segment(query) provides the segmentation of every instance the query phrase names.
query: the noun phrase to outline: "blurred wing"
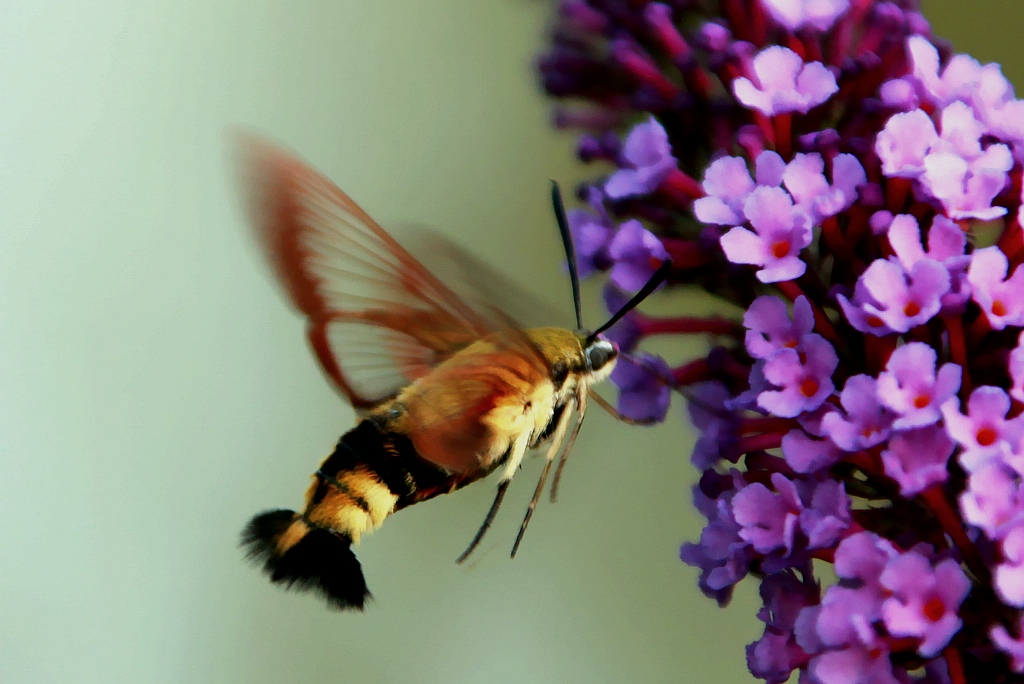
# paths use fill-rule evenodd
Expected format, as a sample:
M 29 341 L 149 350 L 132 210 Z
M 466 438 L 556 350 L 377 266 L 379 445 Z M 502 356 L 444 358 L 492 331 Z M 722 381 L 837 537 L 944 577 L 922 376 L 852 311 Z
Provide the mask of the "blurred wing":
M 287 153 L 258 140 L 243 143 L 249 200 L 256 235 L 292 304 L 308 318 L 308 339 L 323 369 L 356 409 L 369 408 L 387 399 L 465 346 L 509 325 L 497 311 L 481 312 L 469 306 L 421 265 L 336 186 L 311 167 Z
M 509 329 L 508 333 L 498 333 L 462 352 L 457 357 L 435 369 L 428 381 L 419 384 L 402 393 L 401 399 L 408 417 L 406 431 L 420 455 L 430 461 L 460 473 L 480 472 L 482 476 L 499 464 L 500 458 L 512 444 L 501 439 L 518 436 L 533 425 L 527 419 L 531 403 L 544 382 L 550 380 L 550 372 L 543 358 L 523 335 Z

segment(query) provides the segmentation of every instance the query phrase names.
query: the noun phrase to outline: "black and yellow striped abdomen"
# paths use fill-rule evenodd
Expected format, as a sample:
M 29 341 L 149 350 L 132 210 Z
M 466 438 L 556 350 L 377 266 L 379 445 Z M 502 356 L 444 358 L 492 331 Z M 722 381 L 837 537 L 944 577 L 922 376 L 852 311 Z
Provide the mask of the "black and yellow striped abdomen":
M 378 527 L 387 516 L 410 505 L 459 488 L 486 475 L 491 469 L 461 475 L 451 473 L 419 456 L 406 435 L 392 431 L 377 418 L 366 418 L 341 438 L 336 447 L 313 475 L 313 481 L 307 492 L 305 509 L 300 513 L 283 509 L 266 511 L 254 517 L 243 533 L 242 543 L 251 557 L 260 561 L 272 581 L 292 587 L 317 591 L 336 607 L 361 609 L 369 595 L 359 563 L 350 547 L 365 533 Z

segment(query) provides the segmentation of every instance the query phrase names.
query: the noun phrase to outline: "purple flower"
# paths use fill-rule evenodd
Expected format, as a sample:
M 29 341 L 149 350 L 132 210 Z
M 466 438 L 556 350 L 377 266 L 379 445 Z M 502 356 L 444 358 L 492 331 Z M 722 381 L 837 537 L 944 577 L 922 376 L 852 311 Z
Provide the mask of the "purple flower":
M 763 296 L 757 298 L 750 306 L 744 315 L 743 323 L 748 329 L 746 336 L 746 347 L 751 356 L 758 359 L 768 358 L 781 348 L 796 349 L 803 336 L 810 333 L 815 325 L 813 311 L 806 297 L 798 297 L 794 302 L 792 320 L 790 319 L 787 304 L 777 297 Z
M 643 287 L 664 260 L 668 259 L 668 254 L 661 242 L 655 235 L 645 229 L 636 219 L 624 222 L 608 246 L 608 253 L 613 261 L 610 277 L 611 281 L 623 291 L 636 291 Z
M 841 539 L 842 535 L 850 526 L 850 500 L 842 483 L 826 480 L 814 485 L 809 504 L 802 512 L 800 518 L 801 528 L 807 538 L 808 549 L 831 548 Z
M 962 621 L 956 613 L 970 590 L 970 582 L 957 562 L 951 559 L 944 560 L 933 568 L 927 558 L 912 550 L 890 561 L 880 578 L 881 583 L 894 594 L 882 606 L 883 620 L 891 635 L 922 638 L 917 650 L 922 656 L 931 657 L 937 654 L 960 628 Z
M 604 191 L 612 199 L 649 194 L 658 188 L 661 184 L 677 167 L 666 132 L 659 122 L 652 116 L 649 120 L 634 127 L 625 140 L 622 151 L 622 168 L 612 174 L 605 184 Z
M 883 130 L 877 134 L 875 150 L 882 163 L 882 173 L 888 177 L 902 177 L 915 178 L 923 174 L 925 157 L 938 139 L 938 134 L 931 119 L 923 110 L 916 109 L 909 112 L 894 114 L 887 122 Z
M 832 174 L 835 182 L 831 186 L 824 175 L 824 161 L 820 153 L 806 154 L 798 153 L 786 167 L 782 177 L 783 183 L 799 207 L 812 217 L 812 222 L 817 223 L 850 207 L 857 198 L 857 188 L 866 182 L 866 175 L 863 166 L 852 154 L 839 154 L 832 161 Z
M 1024 607 L 1024 526 L 1016 526 L 1002 539 L 1001 548 L 1003 561 L 996 569 L 994 585 L 1000 597 L 1004 603 L 1017 607 Z
M 921 88 L 925 97 L 935 105 L 944 106 L 958 99 L 969 97 L 974 89 L 980 70 L 978 62 L 966 55 L 957 55 L 952 58 L 941 75 L 939 73 L 939 52 L 926 38 L 919 36 L 912 36 L 907 39 L 907 50 L 912 66 L 912 75 Z
M 727 259 L 733 263 L 758 265 L 762 267 L 757 273 L 758 280 L 767 283 L 796 279 L 806 271 L 806 265 L 799 257 L 799 252 L 810 244 L 812 237 L 809 218 L 805 213 L 794 207 L 790 196 L 780 188 L 761 186 L 751 192 L 744 205 L 744 213 L 755 231 L 736 226 L 721 237 L 720 242 Z
M 1021 635 L 1018 639 L 1011 637 L 1007 630 L 1001 625 L 996 625 L 992 627 L 989 634 L 994 644 L 1002 651 L 1011 657 L 1011 668 L 1016 673 L 1024 673 L 1024 614 L 1019 619 L 1017 632 Z
M 597 271 L 607 270 L 613 264 L 608 249 L 616 233 L 616 228 L 603 206 L 602 195 L 598 190 L 592 188 L 589 192 L 589 201 L 596 213 L 581 209 L 572 209 L 567 212 L 567 218 L 572 236 L 577 258 L 577 264 L 580 277 L 586 277 Z
M 905 269 L 912 269 L 915 264 L 923 259 L 931 259 L 944 264 L 949 268 L 965 268 L 970 259 L 964 255 L 967 239 L 964 232 L 952 221 L 940 215 L 935 216 L 928 233 L 928 248 L 927 253 L 923 247 L 921 232 L 917 221 L 912 215 L 900 214 L 892 218 L 887 235 L 894 252 Z
M 860 278 L 856 283 L 852 301 L 842 294 L 837 292 L 836 298 L 839 303 L 845 317 L 852 327 L 860 332 L 880 337 L 894 332 L 883 319 L 873 312 L 885 308 L 884 299 L 880 301 L 871 294 L 864 279 Z
M 1024 518 L 1024 501 L 1015 478 L 1001 463 L 994 462 L 980 468 L 969 476 L 967 489 L 960 496 L 960 506 L 965 521 L 982 529 L 990 539 L 999 539 Z
M 753 76 L 757 83 L 746 77 L 736 78 L 732 84 L 733 93 L 742 104 L 768 116 L 797 111 L 805 114 L 812 108 L 824 102 L 838 91 L 838 86 L 832 73 L 820 62 L 805 63 L 801 57 L 790 49 L 779 46 L 769 46 L 753 58 Z
M 734 451 L 738 438 L 739 426 L 739 416 L 725 406 L 730 397 L 728 389 L 723 383 L 715 381 L 697 384 L 691 388 L 687 408 L 693 426 L 700 432 L 691 456 L 692 463 L 701 470 L 711 467 L 724 458 L 735 458 Z
M 640 421 L 660 422 L 664 420 L 670 402 L 671 386 L 671 372 L 666 362 L 659 357 L 643 353 L 638 353 L 631 355 L 621 355 L 610 378 L 614 384 L 620 388 L 618 411 L 628 418 Z
M 969 472 L 974 472 L 992 460 L 998 458 L 1012 445 L 1016 445 L 1024 434 L 1024 424 L 1020 418 L 1009 420 L 1005 418 L 1010 409 L 1010 400 L 1005 391 L 996 387 L 985 386 L 974 389 L 968 401 L 968 415 L 959 412 L 959 402 L 955 399 L 948 400 L 941 408 L 948 432 L 964 449 L 959 458 L 961 465 Z
M 841 460 L 842 452 L 831 441 L 824 439 L 816 439 L 799 429 L 790 430 L 782 439 L 781 447 L 786 461 L 792 469 L 798 473 L 811 473 L 831 466 Z
M 702 184 L 706 196 L 694 201 L 694 214 L 701 222 L 721 225 L 737 225 L 744 222 L 743 207 L 747 198 L 756 186 L 748 170 L 746 161 L 738 157 L 722 157 L 711 163 L 707 169 Z
M 1024 639 L 1008 621 L 1024 604 L 1024 272 L 1018 266 L 1024 254 L 1024 104 L 998 66 L 948 53 L 917 9 L 918 0 L 731 0 L 727 2 L 563 0 L 549 53 L 540 61 L 545 86 L 575 112 L 558 120 L 584 133 L 577 150 L 587 161 L 615 161 L 621 169 L 589 184 L 598 203 L 573 229 L 589 270 L 610 270 L 608 291 L 635 290 L 667 249 L 680 257 L 665 286 L 695 286 L 743 314 L 744 334 L 718 333 L 703 356 L 671 371 L 622 365 L 617 378 L 639 413 L 663 415 L 669 382 L 682 386 L 699 435 L 692 460 L 703 472 L 693 502 L 708 521 L 698 543 L 683 546 L 680 557 L 700 570 L 699 588 L 723 605 L 747 574 L 761 584 L 763 635 L 746 649 L 749 670 L 770 684 L 799 680 L 804 684 L 948 684 L 1015 679 L 1001 648 L 1024 675 Z M 627 349 L 655 331 L 660 344 L 695 327 L 634 313 L 611 332 Z M 614 223 L 600 202 L 612 203 Z M 702 194 L 689 179 L 702 178 Z
M 824 415 L 821 422 L 822 429 L 837 446 L 846 451 L 856 451 L 872 447 L 888 438 L 893 416 L 878 400 L 876 389 L 877 385 L 875 378 L 862 374 L 848 379 L 840 396 L 840 402 L 846 413 L 846 418 L 839 412 L 830 412 Z
M 747 646 L 747 662 L 751 673 L 766 680 L 782 682 L 787 681 L 792 671 L 806 659 L 806 655 L 796 642 L 794 631 L 801 612 L 818 601 L 818 588 L 809 583 L 800 581 L 790 572 L 781 572 L 767 576 L 762 583 L 760 592 L 764 605 L 757 617 L 765 623 L 765 631 L 761 639 Z
M 954 450 L 955 444 L 941 427 L 930 426 L 898 433 L 889 441 L 889 448 L 882 452 L 881 456 L 886 474 L 900 485 L 901 493 L 907 497 L 912 497 L 932 485 L 944 482 L 948 479 L 947 463 Z
M 832 394 L 834 387 L 831 377 L 838 364 L 838 358 L 831 344 L 819 335 L 809 334 L 802 338 L 803 355 L 792 349 L 785 348 L 780 350 L 771 358 L 765 361 L 764 370 L 765 378 L 780 389 L 761 392 L 756 401 L 759 407 L 779 417 L 794 417 L 804 412 L 816 409 Z
M 975 218 L 989 221 L 1006 213 L 1006 208 L 992 206 L 991 202 L 1007 183 L 1007 172 L 1014 165 L 1009 148 L 1002 144 L 993 144 L 983 149 L 980 142 L 985 128 L 974 116 L 969 106 L 961 101 L 946 106 L 941 115 L 941 137 L 937 132 L 931 118 L 921 109 L 893 115 L 876 138 L 876 151 L 883 163 L 882 170 L 886 176 L 918 178 L 927 192 L 942 202 L 948 215 L 953 218 Z
M 785 549 L 787 553 L 793 550 L 803 507 L 795 484 L 783 475 L 775 473 L 771 478 L 775 493 L 759 482 L 750 484 L 738 492 L 733 499 L 733 517 L 740 526 L 739 536 L 750 544 L 756 551 L 766 554 L 778 549 Z
M 929 259 L 919 259 L 909 272 L 905 272 L 897 260 L 876 259 L 857 281 L 869 297 L 859 308 L 868 316 L 874 316 L 881 320 L 888 329 L 897 332 L 906 332 L 912 328 L 925 323 L 940 311 L 942 297 L 950 290 L 950 276 L 948 270 L 939 262 Z M 877 306 L 871 302 L 881 302 Z
M 757 551 L 764 554 L 783 549 L 786 556 L 794 550 L 798 542 L 798 533 L 802 533 L 807 547 L 811 549 L 831 546 L 850 525 L 849 500 L 841 484 L 827 481 L 819 484 L 794 482 L 777 472 L 770 477 L 774 492 L 761 483 L 752 483 L 738 492 L 733 499 L 733 517 L 741 527 L 739 535 Z
M 1024 325 L 1024 268 L 1017 266 L 1011 277 L 1007 278 L 1009 263 L 1005 254 L 996 245 L 977 250 L 973 253 L 966 277 L 972 288 L 972 299 L 982 308 L 992 328 L 1000 331 L 1008 325 Z
M 1014 166 L 1009 147 L 996 143 L 974 158 L 967 158 L 952 152 L 931 153 L 925 158 L 923 184 L 930 194 L 942 202 L 948 215 L 955 219 L 972 218 L 982 220 L 991 220 L 1006 214 L 1005 207 L 992 206 L 992 201 L 1003 189 L 1008 181 L 1007 172 Z
M 906 429 L 930 425 L 940 418 L 939 407 L 959 389 L 961 378 L 961 367 L 951 363 L 944 364 L 936 373 L 936 352 L 925 343 L 911 342 L 893 352 L 883 372 L 879 375 L 877 389 L 881 403 L 899 415 L 892 425 L 897 429 Z
M 823 598 L 821 608 L 815 619 L 815 634 L 822 644 L 829 646 L 838 646 L 862 640 L 871 632 L 870 624 L 881 618 L 881 606 L 888 593 L 879 581 L 881 575 L 888 562 L 898 554 L 892 544 L 869 532 L 861 532 L 849 536 L 838 544 L 835 556 L 835 571 L 838 576 L 847 581 L 847 586 L 834 586 L 829 588 Z
M 828 651 L 814 658 L 810 663 L 809 672 L 820 684 L 902 684 L 894 677 L 888 649 L 883 641 L 876 637 L 870 637 L 868 643 L 853 643 L 839 650 Z
M 849 6 L 849 0 L 760 0 L 775 20 L 792 32 L 804 27 L 811 27 L 819 31 L 828 31 L 838 18 L 846 12 Z
M 887 237 L 899 262 L 907 272 L 911 271 L 917 263 L 927 258 L 940 263 L 947 269 L 950 279 L 950 290 L 940 298 L 944 312 L 953 312 L 959 310 L 969 298 L 969 288 L 965 287 L 966 270 L 970 262 L 970 257 L 964 254 L 967 243 L 967 237 L 957 224 L 943 216 L 936 215 L 928 232 L 928 252 L 923 249 L 921 231 L 915 218 L 909 215 L 902 214 L 892 218 L 887 231 Z
M 680 549 L 680 557 L 683 562 L 701 569 L 699 585 L 703 592 L 723 605 L 730 600 L 733 585 L 746 576 L 753 553 L 749 545 L 739 535 L 740 527 L 733 517 L 730 504 L 738 487 L 742 485 L 742 480 L 737 471 L 726 477 L 709 470 L 694 489 L 695 505 L 705 514 L 709 521 L 703 530 L 698 543 L 685 543 Z M 723 479 L 731 484 L 721 491 L 704 492 L 713 488 L 721 488 Z

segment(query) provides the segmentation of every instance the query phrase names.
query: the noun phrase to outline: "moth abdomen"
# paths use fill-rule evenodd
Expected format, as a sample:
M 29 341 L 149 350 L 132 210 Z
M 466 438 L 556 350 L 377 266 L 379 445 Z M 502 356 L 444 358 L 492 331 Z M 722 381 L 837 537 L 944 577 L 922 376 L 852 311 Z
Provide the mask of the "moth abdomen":
M 266 511 L 254 517 L 243 531 L 242 544 L 247 550 L 249 557 L 262 563 L 264 571 L 269 575 L 272 582 L 301 590 L 310 590 L 319 593 L 334 607 L 341 609 L 362 609 L 367 599 L 371 598 L 359 562 L 351 549 L 351 539 L 342 533 L 316 526 L 294 511 L 281 509 Z

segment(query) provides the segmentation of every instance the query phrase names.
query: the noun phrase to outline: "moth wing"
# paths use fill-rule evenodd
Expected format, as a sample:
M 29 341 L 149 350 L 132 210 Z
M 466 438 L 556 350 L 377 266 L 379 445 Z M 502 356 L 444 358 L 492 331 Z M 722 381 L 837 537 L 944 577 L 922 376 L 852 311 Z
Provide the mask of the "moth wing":
M 356 409 L 367 409 L 391 397 L 457 351 L 495 331 L 507 328 L 510 323 L 495 311 L 474 309 L 436 278 L 331 181 L 296 157 L 267 143 L 252 139 L 242 141 L 243 163 L 249 206 L 256 237 L 291 303 L 308 318 L 307 339 L 325 373 Z
M 401 400 L 408 417 L 407 432 L 418 453 L 426 459 L 459 473 L 481 472 L 485 474 L 499 464 L 505 450 L 512 445 L 501 442 L 501 435 L 519 435 L 528 423 L 516 426 L 516 420 L 524 420 L 539 387 L 550 378 L 550 372 L 541 354 L 525 334 L 511 328 L 469 348 L 434 370 L 428 379 L 402 393 Z

